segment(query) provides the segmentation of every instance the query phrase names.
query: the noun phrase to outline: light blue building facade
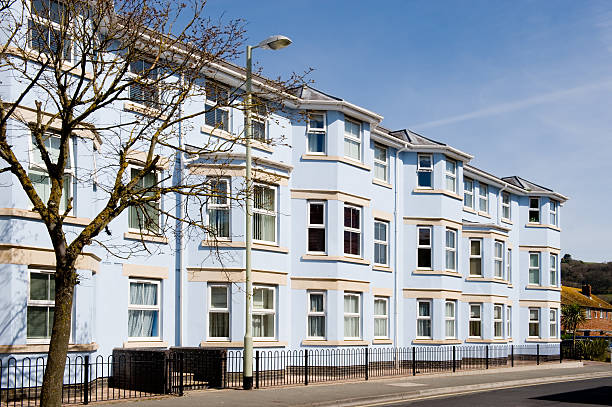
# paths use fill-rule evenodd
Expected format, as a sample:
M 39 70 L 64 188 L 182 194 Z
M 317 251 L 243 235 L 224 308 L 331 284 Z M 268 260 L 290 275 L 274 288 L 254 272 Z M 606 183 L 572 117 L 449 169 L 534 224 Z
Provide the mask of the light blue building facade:
M 258 119 L 254 150 L 255 203 L 253 261 L 254 296 L 253 310 L 255 348 L 289 349 L 338 347 L 560 342 L 560 298 L 561 206 L 567 197 L 519 177 L 497 177 L 470 165 L 472 155 L 407 130 L 392 131 L 381 126 L 382 116 L 354 104 L 304 86 L 287 101 L 289 108 Z M 241 348 L 244 331 L 245 213 L 239 201 L 231 199 L 244 186 L 245 148 L 239 142 L 229 151 L 161 163 L 158 172 L 172 183 L 184 176 L 202 176 L 229 194 L 208 201 L 206 207 L 188 206 L 186 211 L 204 211 L 218 232 L 215 240 L 203 234 L 151 236 L 134 227 L 131 210 L 111 222 L 103 241 L 131 252 L 127 259 L 109 255 L 100 244 L 88 247 L 78 264 L 80 282 L 76 289 L 70 352 L 109 355 L 114 348 L 188 346 Z M 1 357 L 43 354 L 47 349 L 54 303 L 52 298 L 54 258 L 47 232 L 18 183 L 9 173 L 1 173 L 0 208 L 0 348 Z M 80 230 L 102 208 L 104 196 L 94 178 L 84 183 L 84 174 L 95 174 L 112 160 L 111 148 L 92 131 L 73 136 L 67 190 L 75 203 L 66 229 Z M 245 119 L 240 109 L 224 108 L 216 114 L 223 118 L 223 127 L 207 115 L 178 130 L 185 146 L 201 147 L 233 139 L 242 134 Z M 37 187 L 44 191 L 44 176 L 24 125 L 34 116 L 34 95 L 22 101 L 7 134 L 17 154 L 33 176 L 40 175 Z M 116 123 L 138 120 L 145 108 L 122 100 L 99 115 Z M 213 80 L 231 89 L 243 82 L 244 71 L 231 65 L 219 65 Z M 11 101 L 22 85 L 7 76 L 0 87 L 3 100 Z M 181 206 L 176 197 L 164 197 L 161 207 Z M 182 108 L 186 115 L 204 100 L 192 100 Z M 132 250 L 145 240 L 149 250 Z M 162 217 L 161 227 L 173 221 Z M 299 112 L 307 112 L 307 118 L 301 121 Z M 132 161 L 138 165 L 137 151 Z

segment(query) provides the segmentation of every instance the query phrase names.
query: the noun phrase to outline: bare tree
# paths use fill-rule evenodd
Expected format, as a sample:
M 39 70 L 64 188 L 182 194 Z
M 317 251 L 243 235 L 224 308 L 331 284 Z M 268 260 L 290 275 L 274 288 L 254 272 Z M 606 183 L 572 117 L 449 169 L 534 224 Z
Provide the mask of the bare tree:
M 219 193 L 226 194 L 200 176 L 181 173 L 177 180 L 168 170 L 161 177 L 159 168 L 183 165 L 185 157 L 214 156 L 230 151 L 240 141 L 241 133 L 226 141 L 213 138 L 199 146 L 186 146 L 181 138 L 186 128 L 209 114 L 216 127 L 223 127 L 227 118 L 219 114 L 219 107 L 254 108 L 267 112 L 282 107 L 292 88 L 301 83 L 303 77 L 294 75 L 287 81 L 258 78 L 258 106 L 244 106 L 240 82 L 229 88 L 218 85 L 208 77 L 223 69 L 240 78 L 240 70 L 229 62 L 241 54 L 244 31 L 242 20 L 223 22 L 204 17 L 204 2 L 194 0 L 191 4 L 158 0 L 89 0 L 73 1 L 41 0 L 1 0 L 0 78 L 10 78 L 11 98 L 0 96 L 0 173 L 10 173 L 23 189 L 48 232 L 55 254 L 55 311 L 41 398 L 41 406 L 60 406 L 64 367 L 68 349 L 74 289 L 79 280 L 76 263 L 88 245 L 100 245 L 116 256 L 129 256 L 132 249 L 115 245 L 101 233 L 125 210 L 143 233 L 159 236 L 195 228 L 214 237 L 217 232 L 203 221 L 204 214 L 177 210 L 176 205 L 160 207 L 162 197 L 183 196 L 178 205 L 195 201 L 200 206 Z M 77 183 L 96 188 L 103 201 L 100 209 L 76 235 L 67 235 L 65 223 L 73 208 L 73 199 L 65 186 L 68 174 Z M 18 137 L 19 128 L 31 141 L 34 156 L 48 185 L 44 194 L 14 147 L 12 137 Z M 70 141 L 75 137 L 90 138 L 92 167 L 72 168 Z M 204 94 L 217 102 L 213 106 L 203 103 Z M 126 108 L 138 114 L 120 115 Z M 167 221 L 160 224 L 159 212 Z

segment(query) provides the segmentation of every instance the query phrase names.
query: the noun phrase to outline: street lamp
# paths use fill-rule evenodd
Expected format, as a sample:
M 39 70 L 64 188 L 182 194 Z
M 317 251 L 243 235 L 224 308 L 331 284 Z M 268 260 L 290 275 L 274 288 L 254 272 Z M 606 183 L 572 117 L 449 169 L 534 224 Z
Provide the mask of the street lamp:
M 253 190 L 251 162 L 252 116 L 252 50 L 256 48 L 275 50 L 283 48 L 291 44 L 291 40 L 287 37 L 280 35 L 275 35 L 264 40 L 255 46 L 246 46 L 246 87 L 245 122 L 246 166 L 246 229 L 245 238 L 246 242 L 245 275 L 246 288 L 245 327 L 243 359 L 243 388 L 247 390 L 252 389 L 253 383 L 253 351 L 252 328 L 252 280 L 251 275 L 252 233 L 253 201 L 252 196 Z

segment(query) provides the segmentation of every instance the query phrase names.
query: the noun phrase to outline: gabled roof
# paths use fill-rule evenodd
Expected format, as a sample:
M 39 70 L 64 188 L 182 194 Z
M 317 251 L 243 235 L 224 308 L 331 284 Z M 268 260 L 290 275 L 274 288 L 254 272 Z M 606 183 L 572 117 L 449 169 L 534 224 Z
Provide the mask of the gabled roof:
M 415 145 L 432 146 L 430 145 L 441 146 L 447 146 L 447 144 L 433 140 L 414 132 L 410 130 L 407 130 L 409 142 Z
M 554 192 L 553 190 L 539 185 L 518 176 L 511 176 L 509 177 L 502 177 L 501 179 L 506 182 L 513 185 L 517 186 L 530 192 L 540 192 L 547 193 Z
M 612 310 L 612 305 L 600 298 L 595 295 L 591 294 L 590 298 L 582 294 L 581 289 L 579 288 L 564 286 L 562 286 L 561 295 L 561 304 L 568 305 L 576 303 L 582 307 L 601 309 Z
M 343 100 L 343 99 L 327 94 L 319 90 L 313 88 L 307 85 L 305 85 L 294 89 L 294 95 L 304 100 L 313 101 L 339 101 Z

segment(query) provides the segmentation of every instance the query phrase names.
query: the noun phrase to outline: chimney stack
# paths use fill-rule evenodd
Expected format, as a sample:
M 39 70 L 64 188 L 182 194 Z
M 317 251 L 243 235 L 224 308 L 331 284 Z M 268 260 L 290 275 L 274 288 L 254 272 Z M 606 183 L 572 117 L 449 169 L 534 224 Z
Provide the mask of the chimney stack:
M 591 296 L 591 285 L 589 284 L 583 284 L 582 287 L 582 294 L 590 298 Z

